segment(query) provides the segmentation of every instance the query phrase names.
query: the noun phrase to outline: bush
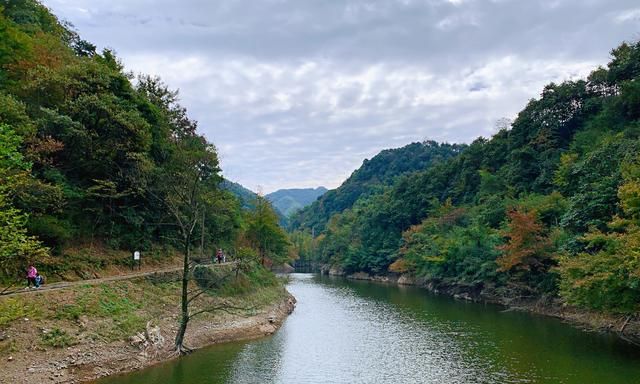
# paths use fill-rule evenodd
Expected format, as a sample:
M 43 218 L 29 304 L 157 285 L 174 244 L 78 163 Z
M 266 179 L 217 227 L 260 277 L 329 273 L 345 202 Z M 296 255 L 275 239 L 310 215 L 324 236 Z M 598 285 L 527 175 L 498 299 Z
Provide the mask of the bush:
M 58 328 L 55 328 L 42 334 L 41 339 L 43 344 L 49 346 L 56 348 L 65 348 L 77 344 L 77 340 L 72 336 L 68 335 L 65 331 Z

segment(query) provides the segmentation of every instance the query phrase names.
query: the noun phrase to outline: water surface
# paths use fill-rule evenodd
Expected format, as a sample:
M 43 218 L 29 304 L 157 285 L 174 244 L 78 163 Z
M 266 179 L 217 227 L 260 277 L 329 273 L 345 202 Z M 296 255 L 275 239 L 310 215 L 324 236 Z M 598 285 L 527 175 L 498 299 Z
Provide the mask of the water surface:
M 612 336 L 580 331 L 555 319 L 515 312 L 504 312 L 500 307 L 455 301 L 449 298 L 432 295 L 418 288 L 388 286 L 365 282 L 355 282 L 304 274 L 294 274 L 288 289 L 298 300 L 297 308 L 274 336 L 256 341 L 224 344 L 201 350 L 188 357 L 129 375 L 103 379 L 98 384 L 144 384 L 289 383 L 293 384 L 346 383 L 547 383 L 585 384 L 589 383 L 622 384 L 640 383 L 640 349 L 629 345 Z

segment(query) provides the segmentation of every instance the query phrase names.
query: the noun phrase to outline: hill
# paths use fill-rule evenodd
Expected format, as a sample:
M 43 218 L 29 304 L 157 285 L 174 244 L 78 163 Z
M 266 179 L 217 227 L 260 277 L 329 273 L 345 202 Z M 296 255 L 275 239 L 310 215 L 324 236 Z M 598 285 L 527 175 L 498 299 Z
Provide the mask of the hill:
M 322 187 L 317 188 L 293 189 L 282 189 L 266 195 L 265 198 L 270 201 L 275 208 L 285 217 L 287 217 L 312 203 L 325 193 L 327 192 L 327 188 Z
M 510 128 L 501 130 L 489 139 L 480 137 L 458 154 L 434 163 L 420 171 L 397 177 L 380 193 L 379 184 L 355 182 L 368 166 L 368 161 L 333 194 L 329 193 L 298 216 L 297 227 L 304 230 L 315 223 L 328 223 L 316 240 L 297 243 L 313 245 L 299 252 L 321 263 L 328 263 L 346 272 L 401 273 L 431 281 L 434 287 L 457 286 L 459 291 L 509 299 L 559 299 L 563 302 L 602 311 L 631 314 L 640 310 L 640 170 L 640 42 L 623 44 L 612 51 L 612 58 L 607 67 L 596 68 L 586 79 L 546 85 L 538 99 L 532 99 L 518 115 Z M 354 195 L 345 192 L 350 185 L 356 186 Z M 306 236 L 303 230 L 295 236 Z
M 233 194 L 219 187 L 222 179 L 216 147 L 199 133 L 198 125 L 180 104 L 177 91 L 172 90 L 157 77 L 140 74 L 135 81 L 112 50 L 100 51 L 36 0 L 0 2 L 0 223 L 0 284 L 23 276 L 27 263 L 36 262 L 39 270 L 52 277 L 63 278 L 71 271 L 83 272 L 129 261 L 104 252 L 105 258 L 96 259 L 88 249 L 122 250 L 127 256 L 133 248 L 159 259 L 172 254 L 174 249 L 188 250 L 197 245 L 203 254 L 218 247 L 230 248 L 239 241 L 272 260 L 279 256 L 288 257 L 286 235 L 277 225 L 275 213 L 266 205 L 252 211 L 243 210 Z M 235 194 L 249 197 L 251 193 L 236 185 L 230 185 Z M 278 239 L 267 244 L 259 239 L 275 233 Z
M 362 165 L 337 189 L 328 191 L 310 206 L 296 213 L 291 219 L 291 227 L 322 230 L 331 216 L 352 207 L 359 198 L 379 193 L 392 184 L 399 176 L 426 169 L 458 154 L 467 146 L 454 144 L 440 144 L 433 141 L 411 143 L 401 148 L 383 150 L 371 159 L 365 159 Z
M 251 208 L 253 204 L 257 197 L 257 194 L 238 183 L 236 183 L 226 179 L 224 179 L 220 185 L 221 189 L 231 192 L 235 196 L 239 199 L 242 207 L 246 209 Z

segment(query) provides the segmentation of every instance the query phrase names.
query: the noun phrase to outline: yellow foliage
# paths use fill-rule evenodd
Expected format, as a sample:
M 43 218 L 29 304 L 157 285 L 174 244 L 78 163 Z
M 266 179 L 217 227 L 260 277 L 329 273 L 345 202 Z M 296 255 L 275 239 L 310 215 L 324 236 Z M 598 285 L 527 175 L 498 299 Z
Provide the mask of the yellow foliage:
M 409 271 L 410 270 L 409 265 L 409 264 L 405 259 L 401 258 L 399 259 L 398 259 L 394 262 L 388 268 L 390 272 L 399 273 L 405 273 Z

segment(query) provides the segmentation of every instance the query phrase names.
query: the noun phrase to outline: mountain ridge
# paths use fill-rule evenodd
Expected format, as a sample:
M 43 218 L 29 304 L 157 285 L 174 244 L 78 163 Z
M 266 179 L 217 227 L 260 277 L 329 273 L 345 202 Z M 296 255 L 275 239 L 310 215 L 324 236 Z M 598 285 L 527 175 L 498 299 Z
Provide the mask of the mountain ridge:
M 281 189 L 265 195 L 265 198 L 271 202 L 274 207 L 285 217 L 287 217 L 304 208 L 312 203 L 327 192 L 327 188 L 321 186 L 314 188 L 297 188 Z

